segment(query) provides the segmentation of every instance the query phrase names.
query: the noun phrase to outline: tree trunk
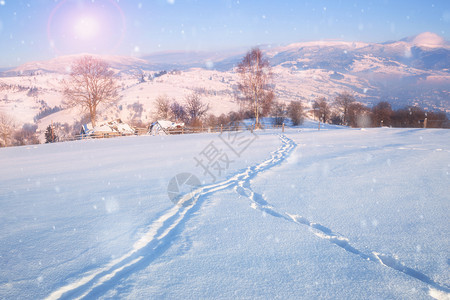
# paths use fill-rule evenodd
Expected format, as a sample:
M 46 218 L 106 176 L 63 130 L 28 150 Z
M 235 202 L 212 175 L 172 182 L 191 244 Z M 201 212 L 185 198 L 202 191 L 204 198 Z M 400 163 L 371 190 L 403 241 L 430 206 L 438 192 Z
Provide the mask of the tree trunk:
M 93 105 L 90 109 L 90 116 L 91 122 L 93 129 L 96 125 L 96 107 L 94 106 Z
M 256 97 L 255 103 L 256 101 L 255 106 L 255 129 L 259 129 L 259 117 L 258 102 Z

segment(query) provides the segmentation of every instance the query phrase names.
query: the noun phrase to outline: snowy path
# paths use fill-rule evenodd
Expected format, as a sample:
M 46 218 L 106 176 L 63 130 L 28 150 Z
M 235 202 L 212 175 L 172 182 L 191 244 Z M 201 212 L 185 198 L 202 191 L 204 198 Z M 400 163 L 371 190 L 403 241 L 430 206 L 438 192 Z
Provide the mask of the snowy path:
M 145 234 L 133 246 L 132 250 L 103 267 L 86 274 L 72 283 L 62 287 L 52 293 L 47 299 L 96 297 L 104 294 L 111 286 L 135 272 L 145 268 L 164 253 L 170 247 L 172 242 L 182 231 L 185 225 L 200 208 L 208 196 L 223 190 L 233 189 L 241 196 L 247 197 L 251 202 L 251 207 L 274 217 L 282 219 L 288 222 L 307 227 L 318 237 L 340 247 L 350 254 L 358 255 L 361 259 L 383 265 L 407 275 L 431 286 L 431 292 L 443 293 L 447 297 L 450 290 L 448 286 L 434 281 L 425 274 L 407 266 L 396 258 L 370 250 L 362 251 L 353 246 L 349 239 L 318 223 L 313 222 L 295 213 L 281 212 L 265 200 L 263 196 L 253 191 L 250 181 L 262 172 L 266 171 L 280 164 L 290 155 L 297 145 L 294 141 L 285 136 L 281 136 L 282 146 L 272 153 L 270 158 L 252 167 L 249 167 L 226 180 L 198 188 L 185 196 L 180 203 L 167 211 L 148 227 Z
M 281 138 L 283 143 L 281 147 L 271 155 L 273 156 L 254 167 L 250 167 L 226 180 L 216 183 L 200 187 L 185 195 L 179 202 L 160 217 L 152 224 L 148 228 L 143 237 L 134 244 L 132 250 L 120 257 L 112 261 L 104 267 L 96 270 L 91 271 L 72 283 L 62 287 L 50 294 L 46 299 L 75 298 L 80 298 L 97 296 L 102 294 L 113 284 L 122 278 L 135 271 L 144 268 L 163 253 L 168 248 L 183 226 L 200 207 L 208 195 L 229 188 L 238 186 L 243 182 L 257 175 L 257 174 L 281 163 L 295 146 L 291 140 L 283 136 Z

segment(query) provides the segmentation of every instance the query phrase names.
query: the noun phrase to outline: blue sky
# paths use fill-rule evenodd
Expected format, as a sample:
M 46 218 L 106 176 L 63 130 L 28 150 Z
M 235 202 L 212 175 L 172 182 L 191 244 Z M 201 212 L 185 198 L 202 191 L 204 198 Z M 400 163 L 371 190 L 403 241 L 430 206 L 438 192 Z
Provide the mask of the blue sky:
M 361 1 L 356 0 L 310 1 L 204 0 L 156 0 L 152 1 L 132 0 L 0 0 L 0 67 L 16 66 L 29 61 L 46 59 L 61 55 L 80 53 L 91 53 L 142 56 L 146 54 L 162 51 L 216 51 L 270 44 L 277 45 L 311 40 L 334 39 L 350 41 L 381 42 L 400 39 L 427 31 L 436 33 L 450 41 L 450 0 L 444 0 L 395 0 Z

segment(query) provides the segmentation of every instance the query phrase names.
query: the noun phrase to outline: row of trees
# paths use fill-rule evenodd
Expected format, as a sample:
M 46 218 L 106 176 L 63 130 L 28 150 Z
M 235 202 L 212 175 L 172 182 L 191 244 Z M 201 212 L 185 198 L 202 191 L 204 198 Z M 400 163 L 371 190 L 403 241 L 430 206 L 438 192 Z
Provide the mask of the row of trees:
M 428 112 L 419 107 L 411 106 L 396 110 L 393 110 L 388 102 L 381 102 L 372 108 L 372 117 L 374 126 L 382 126 L 403 127 L 418 128 L 422 127 L 433 128 L 450 128 L 450 123 L 445 112 Z
M 255 117 L 255 110 L 244 109 L 237 112 L 233 111 L 228 114 L 222 114 L 218 117 L 213 114 L 206 114 L 209 110 L 209 105 L 205 105 L 201 100 L 199 94 L 194 93 L 186 97 L 184 106 L 174 99 L 170 99 L 166 95 L 160 96 L 156 99 L 156 109 L 153 117 L 156 121 L 162 119 L 177 122 L 183 122 L 188 125 L 194 127 L 199 127 L 203 125 L 211 127 L 230 124 L 242 121 L 242 120 Z M 304 119 L 303 107 L 300 101 L 292 101 L 289 105 L 279 102 L 274 102 L 259 114 L 257 118 L 264 117 L 272 117 L 273 121 L 273 125 L 281 125 L 285 122 L 286 118 L 290 118 L 294 126 L 302 124 Z M 260 122 L 254 124 L 260 124 Z
M 355 127 L 376 127 L 385 126 L 418 128 L 422 127 L 435 128 L 449 128 L 450 124 L 446 114 L 443 112 L 425 112 L 421 107 L 411 106 L 396 110 L 392 109 L 391 104 L 385 101 L 380 102 L 371 108 L 357 102 L 352 94 L 345 92 L 338 95 L 330 105 L 323 96 L 313 103 L 313 109 L 314 117 L 322 122 Z
M 193 93 L 185 97 L 185 104 L 181 104 L 174 99 L 169 99 L 167 95 L 159 96 L 156 100 L 156 109 L 154 117 L 157 120 L 161 119 L 166 120 L 172 120 L 176 122 L 183 122 L 191 126 L 201 126 L 202 120 L 206 115 L 209 109 L 209 105 L 202 102 L 198 93 Z

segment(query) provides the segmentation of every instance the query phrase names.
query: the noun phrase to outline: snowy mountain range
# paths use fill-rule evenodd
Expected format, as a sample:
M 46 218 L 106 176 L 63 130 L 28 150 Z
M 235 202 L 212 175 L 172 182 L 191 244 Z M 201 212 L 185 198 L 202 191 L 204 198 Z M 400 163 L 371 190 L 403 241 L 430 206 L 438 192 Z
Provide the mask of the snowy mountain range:
M 287 46 L 274 47 L 262 46 L 273 67 L 280 65 L 300 69 L 323 69 L 340 72 L 359 71 L 373 71 L 374 66 L 365 70 L 355 69 L 355 64 L 369 57 L 377 58 L 386 67 L 399 67 L 404 66 L 421 70 L 436 71 L 448 71 L 450 67 L 450 44 L 437 34 L 426 32 L 415 36 L 406 38 L 399 41 L 393 41 L 382 43 L 345 42 L 341 41 L 317 41 L 291 44 Z M 248 49 L 239 49 L 239 50 L 216 52 L 202 52 L 172 51 L 153 53 L 140 58 L 121 56 L 100 56 L 114 68 L 123 72 L 139 69 L 148 71 L 171 70 L 186 70 L 192 68 L 203 68 L 224 71 L 231 71 L 240 61 Z M 85 54 L 58 57 L 47 61 L 26 63 L 16 68 L 4 71 L 1 75 L 8 76 L 22 74 L 29 74 L 33 72 L 65 72 L 75 58 Z M 380 69 L 383 65 L 379 65 L 375 68 Z
M 272 64 L 276 85 L 276 94 L 279 100 L 287 102 L 300 99 L 308 107 L 319 97 L 324 97 L 331 102 L 338 92 L 351 91 L 358 100 L 369 105 L 385 100 L 390 101 L 395 108 L 416 104 L 426 109 L 450 111 L 450 43 L 436 34 L 427 32 L 397 41 L 381 43 L 346 42 L 340 41 L 321 41 L 297 43 L 285 46 L 260 46 Z M 210 103 L 213 113 L 218 114 L 239 108 L 233 95 L 239 79 L 234 69 L 248 49 L 219 52 L 163 52 L 147 55 L 140 58 L 121 56 L 101 56 L 119 74 L 122 86 L 122 99 L 118 108 L 105 112 L 105 118 L 111 118 L 110 114 L 124 119 L 137 118 L 145 122 L 151 121 L 154 98 L 164 94 L 181 101 L 192 91 L 201 92 L 204 101 Z M 18 123 L 32 123 L 35 116 L 46 107 L 61 106 L 60 79 L 68 73 L 74 60 L 84 54 L 56 57 L 48 61 L 30 62 L 0 73 L 0 109 L 11 113 Z M 79 113 L 63 110 L 51 116 L 51 120 L 72 123 Z M 137 104 L 143 106 L 139 114 L 132 110 Z M 139 82 L 143 75 L 147 82 Z M 155 73 L 163 76 L 154 77 Z

